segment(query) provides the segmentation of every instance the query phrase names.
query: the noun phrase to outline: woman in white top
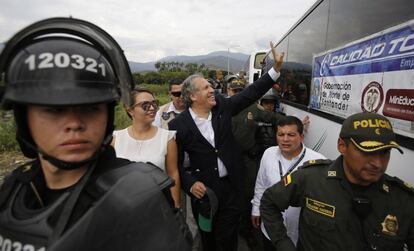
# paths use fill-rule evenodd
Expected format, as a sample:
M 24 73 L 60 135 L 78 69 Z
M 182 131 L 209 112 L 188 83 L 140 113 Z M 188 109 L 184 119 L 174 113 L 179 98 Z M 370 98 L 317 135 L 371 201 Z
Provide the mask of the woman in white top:
M 127 109 L 128 116 L 132 119 L 132 125 L 122 130 L 114 131 L 114 135 L 112 143 L 115 149 L 117 157 L 128 159 L 132 161 L 143 162 L 150 162 L 163 170 L 175 181 L 175 185 L 171 189 L 172 196 L 174 201 L 175 207 L 180 207 L 179 198 L 180 182 L 177 164 L 177 147 L 175 139 L 175 131 L 166 130 L 152 125 L 158 108 L 158 102 L 151 91 L 137 88 L 132 91 L 131 96 L 133 104 Z

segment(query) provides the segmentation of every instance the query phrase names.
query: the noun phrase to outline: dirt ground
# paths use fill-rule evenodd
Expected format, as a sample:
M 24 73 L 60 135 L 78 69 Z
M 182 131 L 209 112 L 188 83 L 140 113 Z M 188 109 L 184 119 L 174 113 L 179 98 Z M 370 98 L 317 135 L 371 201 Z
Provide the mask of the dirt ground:
M 17 152 L 1 152 L 0 155 L 0 185 L 3 181 L 5 173 L 6 174 L 10 172 L 16 167 L 20 164 L 27 160 L 21 153 Z

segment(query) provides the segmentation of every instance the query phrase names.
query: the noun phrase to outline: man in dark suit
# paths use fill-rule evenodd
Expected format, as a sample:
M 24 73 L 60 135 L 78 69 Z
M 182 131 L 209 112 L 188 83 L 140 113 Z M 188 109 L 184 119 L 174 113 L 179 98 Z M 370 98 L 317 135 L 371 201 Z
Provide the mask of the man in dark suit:
M 187 109 L 169 123 L 169 129 L 177 131 L 176 138 L 179 150 L 179 165 L 182 187 L 192 198 L 192 203 L 194 215 L 197 221 L 199 210 L 200 200 L 202 201 L 206 191 L 206 186 L 211 188 L 217 196 L 219 204 L 217 212 L 213 219 L 213 227 L 211 232 L 200 231 L 204 251 L 218 250 L 223 251 L 237 251 L 237 236 L 240 214 L 240 206 L 242 195 L 241 182 L 244 166 L 239 148 L 235 142 L 231 128 L 231 118 L 260 98 L 270 89 L 279 76 L 284 54 L 277 55 L 271 45 L 275 63 L 272 69 L 258 80 L 238 94 L 226 99 L 220 95 L 215 96 L 213 87 L 200 75 L 193 75 L 187 78 L 183 83 L 182 93 Z M 182 164 L 184 150 L 188 153 L 191 168 L 184 168 Z

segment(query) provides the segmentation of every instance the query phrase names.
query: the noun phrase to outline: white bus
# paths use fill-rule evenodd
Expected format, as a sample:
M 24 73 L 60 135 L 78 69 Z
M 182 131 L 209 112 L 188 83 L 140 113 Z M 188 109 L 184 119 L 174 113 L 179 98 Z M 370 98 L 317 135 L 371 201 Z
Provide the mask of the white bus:
M 282 108 L 284 113 L 302 118 L 309 114 L 311 123 L 307 129 L 305 140 L 306 145 L 320 152 L 330 159 L 336 159 L 339 155 L 336 145 L 341 125 L 345 118 L 357 112 L 366 111 L 382 114 L 389 118 L 397 134 L 397 140 L 403 148 L 404 154 L 392 151 L 387 173 L 393 176 L 397 176 L 409 183 L 414 184 L 414 5 L 414 0 L 318 0 L 292 28 L 277 43 L 275 47 L 277 52 L 286 52 L 280 80 L 283 89 Z M 265 58 L 264 73 L 268 70 L 274 62 L 268 51 Z
M 261 75 L 262 65 L 263 60 L 267 53 L 262 51 L 252 52 L 248 59 L 245 63 L 243 70 L 246 74 L 246 79 L 247 83 L 252 83 L 258 79 Z

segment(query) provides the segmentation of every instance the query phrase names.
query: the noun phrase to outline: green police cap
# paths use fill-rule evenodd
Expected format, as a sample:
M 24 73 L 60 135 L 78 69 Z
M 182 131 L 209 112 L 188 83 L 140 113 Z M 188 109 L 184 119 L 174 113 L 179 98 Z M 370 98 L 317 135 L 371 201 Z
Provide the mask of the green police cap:
M 404 152 L 396 141 L 396 137 L 391 124 L 387 118 L 381 115 L 374 113 L 363 112 L 361 113 L 354 114 L 348 117 L 343 123 L 340 134 L 340 138 L 348 139 L 360 150 L 364 152 L 372 152 L 384 149 L 392 148 L 396 148 L 402 153 Z
M 231 81 L 228 86 L 229 86 L 230 89 L 243 89 L 245 88 L 245 84 L 242 80 L 238 79 L 235 79 L 231 80 Z

